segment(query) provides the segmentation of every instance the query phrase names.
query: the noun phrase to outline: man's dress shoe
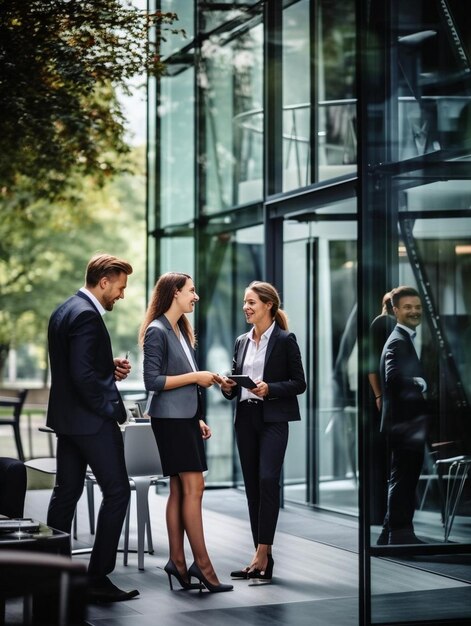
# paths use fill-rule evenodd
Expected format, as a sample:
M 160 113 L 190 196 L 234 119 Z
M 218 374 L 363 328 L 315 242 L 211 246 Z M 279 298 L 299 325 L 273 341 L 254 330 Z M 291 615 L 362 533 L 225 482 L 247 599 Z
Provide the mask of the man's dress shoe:
M 397 530 L 395 531 L 390 531 L 389 536 L 388 545 L 396 545 L 419 544 L 425 544 L 426 542 L 422 541 L 416 536 L 412 530 Z
M 376 545 L 380 546 L 389 544 L 389 534 L 390 534 L 388 530 L 383 528 L 376 542 Z
M 89 594 L 89 599 L 93 602 L 116 602 L 129 600 L 139 595 L 139 591 L 137 590 L 125 591 L 118 588 L 107 576 L 99 579 L 93 579 L 90 581 Z

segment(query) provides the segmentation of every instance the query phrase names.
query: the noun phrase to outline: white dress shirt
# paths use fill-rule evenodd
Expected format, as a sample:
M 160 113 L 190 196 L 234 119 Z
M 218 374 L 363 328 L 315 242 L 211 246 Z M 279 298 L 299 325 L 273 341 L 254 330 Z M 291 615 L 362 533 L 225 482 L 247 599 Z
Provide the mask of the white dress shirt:
M 402 324 L 398 323 L 397 326 L 406 331 L 409 335 L 417 354 L 417 349 L 414 341 L 417 334 L 415 331 L 406 326 Z M 427 390 L 427 384 L 425 380 L 421 377 L 414 377 L 415 382 L 421 389 L 422 393 L 425 393 Z
M 259 382 L 263 380 L 264 366 L 267 346 L 275 325 L 274 321 L 271 326 L 263 333 L 257 346 L 254 336 L 254 328 L 248 333 L 248 345 L 243 365 L 242 374 L 250 376 L 254 382 Z M 262 400 L 247 389 L 242 387 L 240 401 L 251 399 Z
M 91 299 L 96 308 L 97 308 L 100 315 L 104 316 L 106 312 L 105 308 L 102 305 L 98 300 L 94 294 L 84 287 L 82 287 L 78 290 L 82 292 L 90 299 Z

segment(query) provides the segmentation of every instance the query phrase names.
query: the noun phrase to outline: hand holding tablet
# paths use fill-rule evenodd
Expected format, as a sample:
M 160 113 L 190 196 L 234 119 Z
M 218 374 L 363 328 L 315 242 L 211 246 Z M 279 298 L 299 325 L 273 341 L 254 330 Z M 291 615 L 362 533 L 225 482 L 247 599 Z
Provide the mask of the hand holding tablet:
M 241 386 L 248 389 L 252 389 L 256 387 L 257 387 L 257 385 L 249 376 L 245 375 L 229 375 L 226 377 L 235 382 Z

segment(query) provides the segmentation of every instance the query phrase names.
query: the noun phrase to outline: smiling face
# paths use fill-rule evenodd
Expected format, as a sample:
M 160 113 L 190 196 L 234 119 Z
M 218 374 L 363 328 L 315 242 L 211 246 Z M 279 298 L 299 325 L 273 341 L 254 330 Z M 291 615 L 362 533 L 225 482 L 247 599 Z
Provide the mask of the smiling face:
M 192 279 L 188 278 L 185 284 L 181 289 L 176 291 L 175 295 L 176 301 L 182 313 L 193 313 L 195 303 L 199 300 L 199 296 L 196 292 L 194 284 Z
M 416 296 L 405 296 L 399 299 L 398 307 L 394 307 L 394 313 L 398 323 L 402 324 L 407 327 L 414 330 L 420 325 L 422 316 L 422 306 L 420 298 Z
M 101 290 L 99 299 L 104 308 L 108 311 L 112 311 L 115 302 L 120 299 L 124 299 L 124 291 L 127 285 L 127 274 L 123 272 L 117 275 L 111 275 L 108 277 L 103 277 L 98 284 Z
M 243 308 L 247 323 L 260 325 L 263 326 L 269 326 L 272 322 L 271 312 L 272 304 L 271 302 L 267 303 L 262 302 L 260 298 L 256 292 L 248 288 L 245 293 Z

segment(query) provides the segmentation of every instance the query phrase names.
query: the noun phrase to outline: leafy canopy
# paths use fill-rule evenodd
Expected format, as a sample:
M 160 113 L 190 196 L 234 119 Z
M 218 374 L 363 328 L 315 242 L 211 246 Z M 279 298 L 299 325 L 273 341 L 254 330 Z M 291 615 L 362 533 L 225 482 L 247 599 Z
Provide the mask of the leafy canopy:
M 99 248 L 126 257 L 125 239 L 119 235 L 119 222 L 137 217 L 121 213 L 110 185 L 114 178 L 133 170 L 133 157 L 126 142 L 125 118 L 116 92 L 128 93 L 131 78 L 160 74 L 165 69 L 158 56 L 159 45 L 166 31 L 177 32 L 171 25 L 177 18 L 174 13 L 148 12 L 135 8 L 129 0 L 0 0 L 0 372 L 9 347 L 34 339 L 43 343 L 46 321 L 53 307 L 82 283 L 85 264 L 91 254 Z
M 0 0 L 0 133 L 2 148 L 0 152 L 0 187 L 3 196 L 14 193 L 20 178 L 27 178 L 36 195 L 55 196 L 68 186 L 68 175 L 72 170 L 83 175 L 93 175 L 99 184 L 123 165 L 115 156 L 126 154 L 129 149 L 124 139 L 125 120 L 114 90 L 118 87 L 126 92 L 131 77 L 159 74 L 164 70 L 157 51 L 164 32 L 177 19 L 174 13 L 150 13 L 135 8 L 129 0 Z

